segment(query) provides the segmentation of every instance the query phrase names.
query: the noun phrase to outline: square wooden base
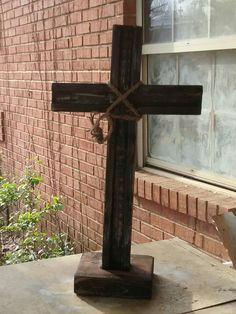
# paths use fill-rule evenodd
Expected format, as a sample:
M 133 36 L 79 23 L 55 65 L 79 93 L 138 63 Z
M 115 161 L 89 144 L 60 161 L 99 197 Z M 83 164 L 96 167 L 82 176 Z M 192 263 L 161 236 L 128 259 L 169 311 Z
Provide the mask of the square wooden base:
M 92 253 L 84 253 L 81 258 L 80 264 L 74 277 L 74 291 L 77 295 L 86 296 L 98 296 L 109 297 L 150 299 L 152 295 L 152 286 L 153 272 L 154 258 L 150 256 L 138 255 L 131 255 L 131 267 L 129 271 L 109 270 L 105 270 L 101 268 L 102 264 L 102 254 L 97 252 Z

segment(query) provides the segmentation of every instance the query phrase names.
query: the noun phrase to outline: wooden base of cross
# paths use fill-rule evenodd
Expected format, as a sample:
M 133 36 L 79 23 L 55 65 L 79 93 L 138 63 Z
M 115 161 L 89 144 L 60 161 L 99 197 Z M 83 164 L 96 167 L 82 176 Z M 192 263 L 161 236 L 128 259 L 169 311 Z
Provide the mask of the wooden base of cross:
M 116 118 L 112 120 L 112 132 L 107 144 L 107 157 L 105 203 L 104 216 L 103 249 L 102 253 L 85 253 L 82 257 L 77 271 L 75 275 L 74 286 L 75 293 L 79 295 L 92 295 L 131 298 L 150 298 L 152 289 L 153 265 L 153 258 L 149 256 L 130 256 L 131 246 L 132 216 L 135 161 L 137 125 L 135 119 L 123 119 L 137 112 L 139 117 L 143 114 L 200 114 L 201 110 L 202 86 L 152 86 L 141 84 L 137 89 L 133 88 L 140 79 L 140 74 L 142 39 L 142 29 L 138 27 L 114 25 L 113 30 L 111 75 L 110 82 L 113 88 L 105 84 L 75 84 L 53 83 L 52 88 L 52 110 L 57 111 L 63 111 L 108 112 L 117 100 L 117 93 L 113 93 L 115 87 L 123 96 L 131 91 L 127 98 L 121 98 L 119 106 L 115 107 L 112 113 Z
M 131 266 L 129 271 L 113 270 L 106 270 L 102 268 L 102 253 L 86 253 L 83 254 L 77 271 L 74 278 L 74 291 L 77 295 L 86 296 L 97 296 L 108 297 L 148 299 L 151 298 L 152 292 L 153 269 L 154 261 L 153 257 L 141 255 L 131 255 Z

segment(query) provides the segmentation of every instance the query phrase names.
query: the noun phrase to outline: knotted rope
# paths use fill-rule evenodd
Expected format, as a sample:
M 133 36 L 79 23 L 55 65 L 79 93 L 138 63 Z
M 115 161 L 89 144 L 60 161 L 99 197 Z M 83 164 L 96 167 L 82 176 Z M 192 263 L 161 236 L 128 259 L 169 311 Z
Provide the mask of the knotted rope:
M 105 113 L 99 116 L 95 122 L 95 116 L 100 114 L 98 113 L 91 113 L 89 118 L 91 122 L 92 126 L 90 130 L 90 133 L 97 143 L 102 144 L 107 141 L 110 137 L 113 131 L 113 119 L 121 119 L 129 121 L 137 121 L 142 117 L 139 113 L 129 101 L 128 96 L 136 90 L 143 82 L 139 81 L 123 94 L 115 87 L 110 83 L 108 84 L 112 91 L 116 94 L 117 98 L 107 109 Z M 120 115 L 111 112 L 122 102 L 128 110 L 132 115 L 125 113 Z M 100 122 L 105 119 L 107 119 L 109 127 L 108 133 L 105 137 L 103 131 L 100 125 Z

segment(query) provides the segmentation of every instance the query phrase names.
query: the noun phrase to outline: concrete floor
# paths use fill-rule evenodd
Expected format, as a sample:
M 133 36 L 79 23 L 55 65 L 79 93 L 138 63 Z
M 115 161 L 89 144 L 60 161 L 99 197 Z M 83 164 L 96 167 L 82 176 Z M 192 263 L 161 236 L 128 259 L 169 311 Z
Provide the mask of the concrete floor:
M 213 258 L 178 239 L 174 239 L 132 246 L 133 253 L 151 255 L 155 257 L 153 296 L 152 300 L 129 300 L 109 298 L 87 297 L 80 298 L 73 294 L 73 276 L 80 259 L 80 255 L 75 255 L 9 266 L 0 267 L 0 314 L 58 314 L 62 313 L 101 314 L 157 314 L 197 313 L 202 314 L 236 314 L 236 270 L 228 268 Z M 221 306 L 216 306 L 217 304 L 226 303 L 233 300 L 235 301 Z M 211 308 L 198 311 L 207 307 Z

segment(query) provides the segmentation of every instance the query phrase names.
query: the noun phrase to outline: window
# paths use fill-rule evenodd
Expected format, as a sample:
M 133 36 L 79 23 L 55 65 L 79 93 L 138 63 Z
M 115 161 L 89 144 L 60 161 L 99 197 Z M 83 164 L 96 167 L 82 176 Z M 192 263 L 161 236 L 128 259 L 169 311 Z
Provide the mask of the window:
M 236 168 L 235 164 L 236 158 L 236 0 L 148 0 L 146 1 L 137 1 L 139 11 L 142 5 L 142 21 L 144 28 L 144 44 L 143 48 L 144 62 L 144 75 L 148 84 L 197 85 L 203 85 L 203 108 L 201 116 L 148 116 L 144 125 L 145 165 L 154 166 L 215 183 L 221 185 L 236 189 Z

